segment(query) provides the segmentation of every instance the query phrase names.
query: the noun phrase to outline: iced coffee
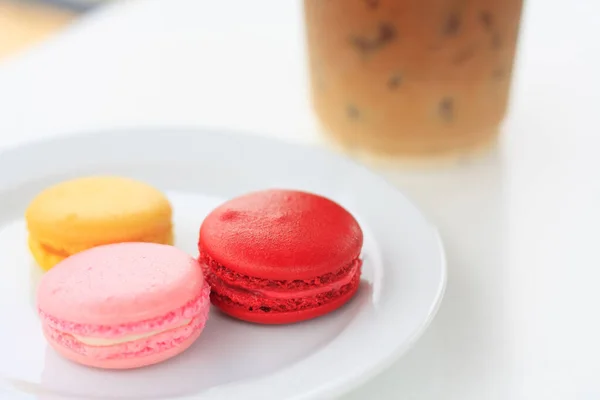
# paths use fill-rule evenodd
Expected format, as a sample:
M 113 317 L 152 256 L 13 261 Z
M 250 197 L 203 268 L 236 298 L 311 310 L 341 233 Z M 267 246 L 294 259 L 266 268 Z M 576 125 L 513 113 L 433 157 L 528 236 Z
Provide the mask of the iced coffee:
M 506 112 L 522 4 L 522 0 L 304 0 L 313 105 L 326 134 L 349 150 L 357 150 L 389 156 L 423 156 L 464 153 L 493 142 Z

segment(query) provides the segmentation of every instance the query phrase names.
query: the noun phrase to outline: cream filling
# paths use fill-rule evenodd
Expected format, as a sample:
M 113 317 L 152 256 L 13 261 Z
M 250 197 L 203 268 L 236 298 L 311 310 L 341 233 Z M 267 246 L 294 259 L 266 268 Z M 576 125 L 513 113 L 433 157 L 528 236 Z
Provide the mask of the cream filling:
M 166 329 L 158 330 L 132 335 L 125 336 L 114 338 L 108 338 L 90 337 L 71 334 L 75 339 L 84 344 L 92 346 L 111 346 L 125 343 L 135 341 L 157 335 L 171 330 L 176 329 L 183 327 L 187 325 L 191 322 L 191 319 L 185 319 L 181 323 Z

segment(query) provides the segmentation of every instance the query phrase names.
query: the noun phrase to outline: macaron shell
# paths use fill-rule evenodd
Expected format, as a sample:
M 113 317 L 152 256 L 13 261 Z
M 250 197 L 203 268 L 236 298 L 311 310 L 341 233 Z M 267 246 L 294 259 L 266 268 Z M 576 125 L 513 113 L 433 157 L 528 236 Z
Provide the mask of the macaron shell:
M 57 244 L 53 243 L 49 240 L 46 241 L 46 245 L 44 245 L 30 235 L 28 239 L 28 247 L 34 259 L 39 266 L 46 271 L 51 269 L 54 266 L 69 256 L 88 249 L 94 247 L 101 245 L 102 244 L 82 244 L 77 247 L 73 247 L 65 249 L 60 249 L 61 244 Z M 152 243 L 172 245 L 174 243 L 173 232 L 169 231 L 158 236 L 142 238 L 138 241 Z
M 77 339 L 73 335 L 54 328 L 48 324 L 43 324 L 43 332 L 47 340 L 55 350 L 70 360 L 86 365 L 101 368 L 111 368 L 116 369 L 135 368 L 153 364 L 174 356 L 188 348 L 199 336 L 204 328 L 208 318 L 210 303 L 208 296 L 210 292 L 208 285 L 204 285 L 200 307 L 188 323 L 184 325 L 179 324 L 175 327 L 160 332 L 152 336 L 148 336 L 135 340 L 103 346 L 86 344 Z M 156 330 L 147 327 L 147 332 Z M 164 317 L 170 320 L 170 315 Z
M 107 369 L 131 369 L 156 364 L 178 355 L 187 349 L 197 340 L 203 329 L 199 329 L 188 338 L 180 343 L 175 347 L 143 357 L 119 358 L 108 359 L 96 358 L 91 358 L 71 350 L 47 338 L 51 346 L 61 355 L 67 359 L 80 364 L 92 367 Z
M 65 255 L 52 253 L 43 248 L 40 243 L 30 237 L 28 239 L 28 247 L 31 254 L 38 265 L 44 270 L 48 270 L 66 258 Z
M 248 322 L 262 324 L 269 324 L 273 325 L 280 324 L 287 324 L 301 322 L 323 316 L 336 310 L 348 303 L 358 290 L 359 285 L 357 283 L 352 289 L 343 295 L 336 298 L 329 302 L 317 307 L 290 312 L 285 312 L 271 313 L 251 311 L 218 299 L 214 297 L 211 298 L 213 304 L 217 307 L 224 313 L 232 317 Z
M 347 275 L 354 268 L 362 266 L 362 261 L 358 258 L 354 259 L 345 266 L 336 271 L 322 275 L 315 276 L 310 279 L 280 280 L 272 280 L 253 277 L 237 273 L 226 267 L 221 265 L 205 253 L 201 252 L 198 259 L 204 271 L 205 278 L 213 275 L 226 284 L 232 286 L 240 286 L 251 292 L 258 293 L 265 291 L 275 290 L 290 293 L 324 287 L 330 284 L 344 279 Z
M 149 319 L 141 320 L 135 320 L 119 324 L 107 325 L 75 323 L 67 320 L 61 320 L 47 314 L 43 310 L 38 310 L 38 314 L 44 328 L 49 331 L 55 331 L 74 336 L 87 337 L 106 340 L 121 339 L 124 337 L 141 336 L 154 332 L 163 332 L 186 325 L 187 323 L 200 315 L 208 315 L 208 311 L 210 307 L 210 287 L 207 281 L 205 281 L 203 288 L 196 298 L 192 299 L 182 307 L 170 311 L 166 314 Z
M 338 270 L 360 254 L 363 241 L 362 230 L 353 216 L 338 204 L 324 197 L 304 192 L 289 190 L 269 190 L 253 193 L 228 201 L 209 214 L 204 221 L 200 230 L 199 249 L 221 264 L 238 273 L 258 278 L 282 280 L 309 279 Z
M 122 243 L 96 247 L 69 257 L 44 275 L 39 285 L 37 298 L 39 310 L 56 319 L 81 324 L 108 325 L 121 324 L 145 320 L 161 316 L 181 307 L 201 294 L 204 283 L 202 271 L 197 261 L 187 254 L 171 246 L 148 243 Z
M 46 189 L 33 199 L 26 211 L 26 219 L 29 231 L 36 241 L 43 243 L 57 243 L 64 247 L 78 246 L 84 248 L 99 244 L 112 243 L 123 241 L 140 241 L 143 237 L 164 235 L 171 230 L 172 209 L 168 200 L 161 192 L 149 185 L 129 178 L 106 176 L 94 176 L 67 181 Z

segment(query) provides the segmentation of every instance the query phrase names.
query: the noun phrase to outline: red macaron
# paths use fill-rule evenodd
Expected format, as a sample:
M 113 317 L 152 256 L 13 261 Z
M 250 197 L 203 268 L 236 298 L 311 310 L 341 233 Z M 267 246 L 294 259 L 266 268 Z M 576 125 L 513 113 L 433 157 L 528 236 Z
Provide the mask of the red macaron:
M 306 192 L 289 190 L 268 190 L 252 193 L 230 200 L 212 211 L 205 219 L 200 229 L 199 251 L 206 278 L 212 289 L 211 302 L 227 315 L 246 321 L 267 324 L 286 324 L 311 319 L 328 313 L 342 306 L 355 294 L 359 286 L 362 262 L 360 258 L 363 241 L 363 233 L 358 223 L 350 213 L 338 204 L 324 197 Z

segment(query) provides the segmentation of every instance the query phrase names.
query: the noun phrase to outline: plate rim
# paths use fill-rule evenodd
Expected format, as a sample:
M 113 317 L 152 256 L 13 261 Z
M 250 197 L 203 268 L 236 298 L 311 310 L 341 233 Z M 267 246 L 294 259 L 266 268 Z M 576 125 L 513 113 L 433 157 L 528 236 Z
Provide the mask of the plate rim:
M 311 389 L 301 394 L 294 395 L 286 400 L 308 400 L 322 398 L 317 396 L 338 396 L 346 394 L 361 386 L 389 368 L 418 342 L 435 318 L 443 301 L 447 286 L 448 274 L 447 255 L 442 238 L 437 227 L 429 221 L 427 217 L 410 197 L 390 182 L 386 177 L 375 170 L 348 157 L 318 144 L 310 144 L 297 141 L 287 141 L 277 137 L 263 135 L 252 132 L 200 126 L 196 127 L 181 127 L 155 126 L 149 127 L 119 127 L 108 129 L 97 129 L 59 134 L 5 146 L 0 145 L 0 159 L 6 154 L 31 151 L 32 149 L 66 141 L 83 140 L 108 134 L 112 135 L 135 134 L 145 133 L 152 135 L 170 136 L 168 131 L 175 135 L 189 135 L 228 136 L 232 138 L 244 137 L 248 140 L 253 140 L 272 143 L 278 146 L 294 148 L 300 147 L 309 152 L 319 152 L 367 172 L 371 177 L 380 180 L 383 184 L 403 197 L 408 205 L 419 215 L 428 226 L 437 246 L 437 252 L 439 264 L 440 279 L 433 299 L 429 307 L 428 316 L 413 332 L 409 339 L 399 343 L 386 357 L 381 357 L 353 373 L 344 375 L 341 379 Z M 36 394 L 19 392 L 0 376 L 0 394 L 6 394 L 16 399 L 35 398 Z M 177 398 L 184 400 L 198 400 L 202 399 L 202 393 L 196 393 Z M 53 394 L 49 394 L 58 399 L 67 399 L 71 398 Z M 171 400 L 168 396 L 165 400 Z

